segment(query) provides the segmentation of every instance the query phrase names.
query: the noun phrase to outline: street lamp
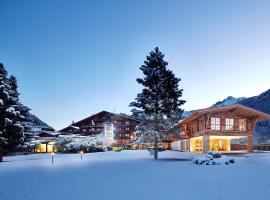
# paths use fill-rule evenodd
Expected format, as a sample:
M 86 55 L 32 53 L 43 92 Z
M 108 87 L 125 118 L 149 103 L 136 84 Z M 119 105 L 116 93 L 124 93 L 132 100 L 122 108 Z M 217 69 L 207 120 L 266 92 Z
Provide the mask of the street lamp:
M 81 159 L 81 161 L 83 157 L 83 153 L 85 152 L 81 151 L 80 150 Z
M 53 165 L 54 163 L 54 159 L 55 153 L 53 151 L 51 154 L 51 159 Z

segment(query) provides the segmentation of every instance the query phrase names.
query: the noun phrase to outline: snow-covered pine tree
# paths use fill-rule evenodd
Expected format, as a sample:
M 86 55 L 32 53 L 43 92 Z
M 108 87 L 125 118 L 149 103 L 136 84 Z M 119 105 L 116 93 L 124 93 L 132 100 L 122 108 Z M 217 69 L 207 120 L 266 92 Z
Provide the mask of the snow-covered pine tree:
M 0 62 L 0 162 L 2 162 L 2 160 L 4 149 L 5 144 L 6 146 L 7 140 L 5 136 L 5 127 L 6 123 L 5 118 L 5 102 L 7 102 L 9 98 L 9 95 L 7 91 L 8 90 L 7 85 L 7 72 L 2 64 Z
M 182 80 L 174 76 L 172 71 L 167 69 L 168 63 L 164 59 L 164 54 L 160 52 L 157 46 L 146 58 L 143 65 L 140 68 L 145 76 L 142 78 L 138 78 L 137 82 L 143 86 L 142 92 L 138 94 L 134 102 L 129 105 L 132 107 L 136 107 L 140 109 L 148 116 L 147 120 L 140 125 L 139 128 L 142 137 L 150 142 L 154 141 L 155 146 L 155 150 L 154 159 L 158 159 L 158 144 L 161 140 L 168 129 L 171 125 L 170 121 L 173 122 L 176 115 L 180 116 L 183 111 L 180 107 L 186 102 L 181 99 L 182 95 L 183 89 L 179 89 L 179 82 Z
M 14 112 L 12 113 L 10 117 L 11 117 L 14 123 L 8 127 L 7 128 L 9 133 L 8 136 L 8 143 L 7 150 L 10 152 L 15 151 L 17 146 L 24 143 L 24 130 L 22 125 L 21 122 L 25 120 L 25 117 L 22 112 L 25 112 L 25 108 L 19 100 L 19 95 L 18 89 L 17 80 L 15 76 L 11 75 L 8 79 L 9 84 L 10 88 L 10 101 L 9 99 L 10 108 L 14 108 Z
M 23 127 L 21 126 L 20 121 L 22 120 L 22 116 L 19 110 L 19 102 L 17 88 L 17 82 L 16 85 L 16 89 L 14 90 L 15 85 L 13 85 L 16 81 L 15 77 L 8 78 L 8 74 L 3 65 L 0 62 L 0 161 L 2 161 L 2 156 L 8 153 L 15 151 L 17 146 L 23 143 L 24 139 Z

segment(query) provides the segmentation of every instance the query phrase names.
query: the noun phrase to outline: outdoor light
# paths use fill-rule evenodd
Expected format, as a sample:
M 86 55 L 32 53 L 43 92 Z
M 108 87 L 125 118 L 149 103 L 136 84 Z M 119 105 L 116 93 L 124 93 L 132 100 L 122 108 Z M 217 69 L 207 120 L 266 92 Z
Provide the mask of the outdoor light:
M 54 157 L 55 153 L 53 151 L 51 154 L 52 158 L 51 162 L 52 160 L 52 164 L 54 164 Z
M 84 152 L 82 151 L 80 151 L 81 159 L 82 161 L 82 157 Z

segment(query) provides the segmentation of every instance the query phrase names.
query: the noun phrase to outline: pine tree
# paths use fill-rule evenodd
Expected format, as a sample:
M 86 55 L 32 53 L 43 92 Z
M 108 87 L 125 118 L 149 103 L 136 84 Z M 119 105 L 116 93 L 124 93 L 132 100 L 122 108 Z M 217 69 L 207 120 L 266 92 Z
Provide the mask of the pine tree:
M 172 121 L 176 114 L 180 117 L 180 116 L 183 111 L 180 107 L 186 102 L 181 99 L 182 95 L 183 89 L 179 89 L 179 83 L 181 79 L 175 77 L 172 71 L 167 69 L 168 63 L 164 59 L 164 54 L 156 47 L 146 58 L 143 65 L 140 68 L 145 76 L 142 78 L 138 78 L 137 82 L 143 86 L 142 92 L 138 94 L 134 102 L 131 103 L 130 106 L 139 108 L 148 116 L 148 120 L 141 125 L 141 131 L 147 140 L 151 142 L 151 137 L 154 141 L 155 147 L 155 151 L 154 158 L 157 159 L 158 157 L 158 143 L 163 137 L 168 127 L 166 122 Z
M 17 83 L 16 78 L 12 76 L 8 79 L 8 74 L 3 65 L 0 62 L 0 161 L 2 161 L 2 155 L 15 151 L 18 145 L 22 144 L 24 140 L 23 128 L 20 123 L 23 117 L 19 110 L 20 104 L 18 98 L 19 94 L 17 90 Z
M 4 146 L 7 144 L 7 140 L 5 136 L 5 126 L 6 122 L 5 117 L 5 111 L 6 107 L 5 104 L 8 100 L 9 99 L 9 95 L 7 91 L 8 90 L 7 85 L 7 72 L 2 64 L 0 62 L 0 161 L 1 163 L 3 154 L 4 150 Z

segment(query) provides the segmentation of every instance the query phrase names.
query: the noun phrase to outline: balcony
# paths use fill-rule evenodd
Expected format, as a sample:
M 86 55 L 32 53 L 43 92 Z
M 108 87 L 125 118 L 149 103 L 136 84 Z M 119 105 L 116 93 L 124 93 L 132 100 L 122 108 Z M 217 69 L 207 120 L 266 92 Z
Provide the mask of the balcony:
M 230 132 L 245 132 L 252 131 L 252 129 L 247 127 L 233 126 L 217 126 L 217 125 L 213 128 L 210 127 L 206 129 L 208 130 L 215 131 Z

